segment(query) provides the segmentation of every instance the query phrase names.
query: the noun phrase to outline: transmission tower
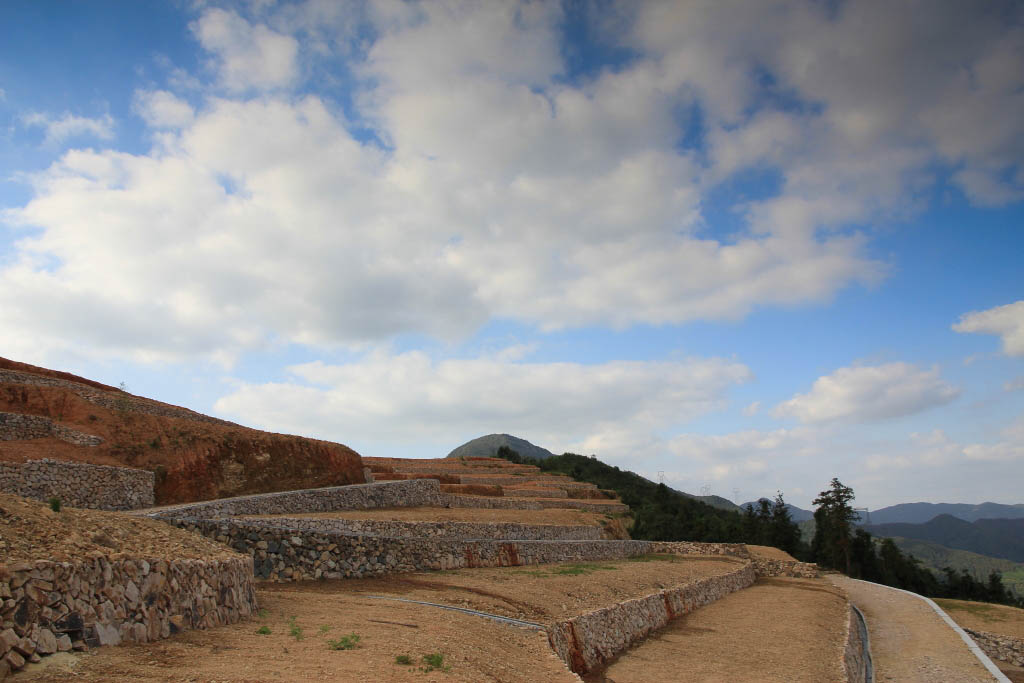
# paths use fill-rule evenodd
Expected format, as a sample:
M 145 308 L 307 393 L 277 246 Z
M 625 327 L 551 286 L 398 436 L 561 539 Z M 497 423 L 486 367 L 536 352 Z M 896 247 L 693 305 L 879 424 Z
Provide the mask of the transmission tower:
M 737 488 L 733 488 L 734 497 L 734 501 L 738 504 L 739 504 L 740 496 L 739 498 L 740 490 Z
M 657 471 L 658 479 L 659 484 L 664 484 L 665 476 L 665 472 L 663 471 Z
M 711 495 L 711 486 L 706 484 L 701 487 L 700 492 L 701 490 L 701 496 L 707 496 Z
M 864 513 L 859 516 L 863 524 L 871 525 L 870 510 L 866 507 L 854 507 L 853 510 L 858 513 Z

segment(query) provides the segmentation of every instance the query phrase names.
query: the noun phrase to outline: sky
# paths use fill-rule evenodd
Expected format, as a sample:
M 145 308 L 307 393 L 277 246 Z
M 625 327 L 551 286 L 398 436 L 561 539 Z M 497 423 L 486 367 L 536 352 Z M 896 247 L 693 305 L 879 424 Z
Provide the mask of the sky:
M 870 509 L 911 501 L 1024 503 L 1024 5 L 1014 1 L 512 2 L 288 1 L 178 2 L 7 0 L 0 11 L 0 356 L 74 373 L 256 428 L 334 440 L 369 456 L 439 457 L 480 434 L 511 433 L 554 451 L 586 453 L 689 492 L 706 491 L 740 502 L 777 493 L 804 508 L 836 476 Z

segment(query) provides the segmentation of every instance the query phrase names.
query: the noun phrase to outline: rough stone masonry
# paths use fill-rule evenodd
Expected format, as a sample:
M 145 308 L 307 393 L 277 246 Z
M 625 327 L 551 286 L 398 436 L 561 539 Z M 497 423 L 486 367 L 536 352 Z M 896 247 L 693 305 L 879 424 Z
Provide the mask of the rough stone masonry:
M 108 510 L 129 510 L 150 507 L 154 504 L 154 473 L 145 470 L 58 461 L 44 458 L 23 463 L 12 463 L 0 462 L 0 491 L 38 500 L 59 499 L 64 506 Z

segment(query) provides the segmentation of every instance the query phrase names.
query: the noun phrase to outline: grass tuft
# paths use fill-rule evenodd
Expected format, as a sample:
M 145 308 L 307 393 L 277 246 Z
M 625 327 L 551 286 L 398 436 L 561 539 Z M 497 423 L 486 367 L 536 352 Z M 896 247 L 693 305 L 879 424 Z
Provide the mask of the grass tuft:
M 328 640 L 328 645 L 331 650 L 350 650 L 356 648 L 361 638 L 359 635 L 354 632 L 335 640 Z

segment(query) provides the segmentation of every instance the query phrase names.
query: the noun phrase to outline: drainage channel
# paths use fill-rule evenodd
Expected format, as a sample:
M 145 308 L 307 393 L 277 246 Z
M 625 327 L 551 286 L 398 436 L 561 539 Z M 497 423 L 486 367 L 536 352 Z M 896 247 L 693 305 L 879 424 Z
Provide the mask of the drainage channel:
M 543 625 L 536 623 L 470 609 L 435 603 L 385 596 L 370 595 L 366 596 L 359 596 L 370 599 L 395 601 L 435 607 L 448 610 L 455 611 L 486 618 L 509 625 L 536 630 L 546 630 Z

